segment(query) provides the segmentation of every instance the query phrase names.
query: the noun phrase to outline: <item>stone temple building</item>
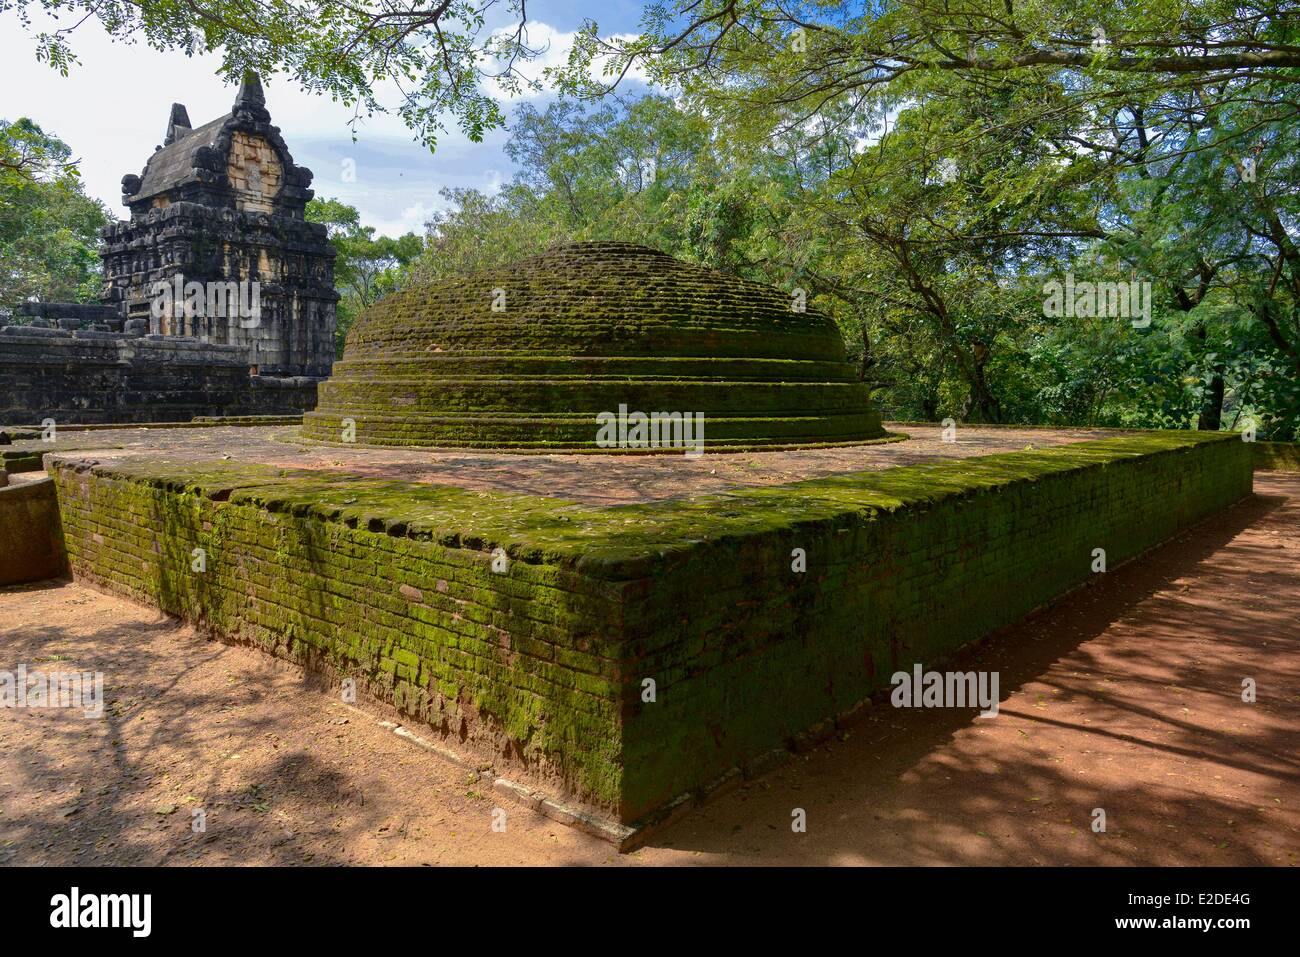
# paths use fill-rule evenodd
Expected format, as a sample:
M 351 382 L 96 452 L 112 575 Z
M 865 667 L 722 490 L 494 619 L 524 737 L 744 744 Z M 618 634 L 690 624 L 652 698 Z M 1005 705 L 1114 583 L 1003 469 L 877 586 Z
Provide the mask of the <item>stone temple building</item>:
M 0 328 L 0 423 L 58 422 L 185 421 L 195 416 L 300 413 L 315 406 L 317 382 L 331 374 L 337 295 L 333 283 L 334 252 L 323 225 L 305 221 L 304 209 L 313 195 L 311 170 L 295 165 L 278 128 L 271 124 L 260 82 L 250 74 L 242 83 L 230 112 L 194 129 L 183 105 L 173 104 L 163 141 L 140 172 L 123 177 L 123 200 L 131 216 L 102 230 L 104 283 L 100 305 L 34 302 L 18 304 L 16 311 L 27 323 Z
M 184 105 L 173 105 L 163 145 L 149 159 L 141 175 L 127 175 L 122 180 L 123 200 L 132 218 L 104 230 L 104 300 L 126 318 L 148 319 L 150 333 L 195 336 L 215 343 L 247 346 L 250 364 L 262 374 L 328 376 L 333 361 L 336 293 L 333 284 L 333 254 L 324 226 L 304 221 L 304 208 L 313 195 L 310 170 L 295 165 L 278 128 L 271 124 L 260 82 L 250 75 L 241 86 L 230 113 L 193 129 Z M 154 305 L 159 282 L 174 284 L 181 284 L 231 281 L 258 282 L 258 315 L 255 320 L 242 316 L 199 314 L 177 302 L 160 317 Z

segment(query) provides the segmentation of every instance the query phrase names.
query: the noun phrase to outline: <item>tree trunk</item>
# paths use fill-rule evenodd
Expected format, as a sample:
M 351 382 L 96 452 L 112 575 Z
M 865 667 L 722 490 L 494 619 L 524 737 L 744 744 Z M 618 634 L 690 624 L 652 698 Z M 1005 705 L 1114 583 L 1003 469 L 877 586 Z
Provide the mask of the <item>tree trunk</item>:
M 1217 367 L 1211 381 L 1209 391 L 1204 397 L 1197 428 L 1202 431 L 1219 431 L 1221 427 L 1225 392 L 1225 384 L 1222 372 L 1222 367 Z
M 969 390 L 966 406 L 965 418 L 969 421 L 992 423 L 1000 423 L 1000 406 L 988 385 L 985 368 L 989 355 L 989 349 L 981 343 L 975 343 L 973 349 L 967 377 Z
M 1197 429 L 1203 431 L 1218 431 L 1221 425 L 1225 388 L 1223 364 L 1218 364 L 1214 368 L 1208 392 L 1202 398 L 1202 404 L 1199 412 Z M 1208 338 L 1207 327 L 1202 323 L 1196 326 L 1192 333 L 1200 342 L 1203 350 Z
M 857 311 L 857 316 L 863 349 L 859 370 L 858 382 L 865 382 L 869 371 L 875 366 L 875 360 L 867 325 L 860 311 Z

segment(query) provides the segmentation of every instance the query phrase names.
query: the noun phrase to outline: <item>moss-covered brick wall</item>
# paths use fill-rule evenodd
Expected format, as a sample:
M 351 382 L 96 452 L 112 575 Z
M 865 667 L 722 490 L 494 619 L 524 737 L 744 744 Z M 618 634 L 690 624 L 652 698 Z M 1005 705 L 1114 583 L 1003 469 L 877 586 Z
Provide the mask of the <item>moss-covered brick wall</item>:
M 1258 441 L 1254 443 L 1255 467 L 1261 470 L 1295 472 L 1300 471 L 1300 443 L 1270 442 Z
M 20 449 L 10 449 L 0 448 L 0 467 L 13 474 L 36 471 L 41 471 L 43 452 L 39 449 L 24 448 Z
M 658 702 L 636 707 L 635 733 L 625 734 L 625 792 L 635 808 L 650 807 L 793 736 L 849 712 L 900 669 L 937 664 L 957 648 L 1015 620 L 1090 579 L 1094 548 L 1104 548 L 1109 570 L 1251 492 L 1251 453 L 1237 438 L 1166 433 L 825 479 L 780 489 L 753 489 L 729 498 L 737 516 L 754 516 L 752 536 L 721 535 L 656 564 L 656 584 L 630 614 L 654 636 L 633 669 L 657 678 Z M 791 550 L 805 549 L 808 572 L 791 573 Z M 779 517 L 770 529 L 763 512 Z
M 636 505 L 605 507 L 547 498 L 217 463 L 200 474 L 161 462 L 93 466 L 53 459 L 70 559 L 76 576 L 157 604 L 166 610 L 295 660 L 359 677 L 360 685 L 505 766 L 526 767 L 536 780 L 633 823 L 800 735 L 834 720 L 886 685 L 893 669 L 927 665 L 1090 579 L 1094 548 L 1104 548 L 1110 569 L 1251 492 L 1252 451 L 1235 437 L 1181 432 L 1148 434 Z M 207 572 L 190 571 L 195 547 L 206 549 Z M 796 547 L 806 553 L 807 571 L 791 570 Z M 491 568 L 495 548 L 509 556 L 504 572 Z M 655 702 L 642 702 L 644 679 L 655 681 Z
M 340 442 L 346 426 L 360 445 L 608 451 L 597 442 L 601 412 L 696 413 L 704 417 L 704 446 L 729 450 L 851 444 L 885 437 L 868 389 L 845 358 L 844 342 L 831 316 L 807 307 L 792 293 L 677 260 L 661 252 L 627 243 L 597 242 L 558 247 L 515 264 L 406 289 L 379 302 L 357 319 L 330 380 L 321 384 L 318 408 L 304 417 L 304 435 L 323 442 Z
M 77 577 L 145 601 L 228 638 L 251 643 L 306 666 L 357 678 L 359 689 L 427 722 L 482 755 L 522 759 L 537 778 L 607 808 L 617 803 L 620 737 L 617 661 L 603 652 L 602 635 L 618 633 L 623 588 L 547 562 L 508 562 L 507 574 L 493 573 L 484 539 L 439 531 L 453 514 L 472 525 L 477 509 L 490 505 L 501 518 L 511 515 L 510 501 L 455 489 L 432 489 L 428 497 L 402 483 L 332 480 L 262 467 L 220 468 L 177 476 L 157 467 L 88 468 L 52 461 L 67 532 L 70 561 Z M 194 572 L 195 548 L 204 549 L 205 571 Z M 519 499 L 524 512 L 537 500 Z

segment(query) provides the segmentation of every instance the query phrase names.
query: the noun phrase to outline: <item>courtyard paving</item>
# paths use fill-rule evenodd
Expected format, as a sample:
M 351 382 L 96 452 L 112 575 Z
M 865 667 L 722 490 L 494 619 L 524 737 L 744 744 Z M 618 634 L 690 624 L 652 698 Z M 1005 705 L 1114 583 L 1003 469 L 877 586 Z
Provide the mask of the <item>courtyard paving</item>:
M 374 477 L 548 496 L 596 504 L 628 503 L 717 492 L 739 487 L 773 485 L 853 471 L 878 470 L 932 461 L 1048 447 L 1123 434 L 1099 429 L 1030 429 L 959 426 L 952 442 L 944 442 L 939 426 L 886 423 L 888 429 L 908 435 L 908 441 L 863 446 L 745 453 L 707 453 L 695 459 L 682 455 L 610 455 L 518 454 L 456 450 L 399 449 L 314 443 L 301 439 L 295 426 L 261 426 L 193 428 L 128 427 L 87 431 L 57 430 L 55 443 L 24 439 L 11 447 L 110 461 L 139 456 L 180 464 L 215 460 L 343 472 Z

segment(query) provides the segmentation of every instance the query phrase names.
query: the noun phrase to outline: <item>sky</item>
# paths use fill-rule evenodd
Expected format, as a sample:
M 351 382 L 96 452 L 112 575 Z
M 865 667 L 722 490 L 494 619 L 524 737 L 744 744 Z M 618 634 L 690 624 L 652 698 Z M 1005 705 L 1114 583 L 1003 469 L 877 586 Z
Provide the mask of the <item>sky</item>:
M 156 146 L 162 143 L 172 102 L 185 104 L 194 127 L 229 112 L 236 90 L 216 76 L 219 56 L 156 52 L 142 43 L 128 44 L 110 39 L 95 20 L 81 24 L 72 35 L 72 47 L 80 62 L 72 65 L 67 78 L 35 59 L 33 40 L 12 12 L 0 14 L 0 90 L 6 91 L 0 117 L 11 121 L 25 115 L 70 145 L 77 159 L 87 193 L 101 200 L 119 219 L 128 215 L 121 203 L 120 178 L 129 173 L 139 174 Z M 287 77 L 262 78 L 268 107 L 297 164 L 312 169 L 317 197 L 338 199 L 359 209 L 363 224 L 392 237 L 411 230 L 421 234 L 428 214 L 447 205 L 438 194 L 442 188 L 476 188 L 490 193 L 512 177 L 513 165 L 503 149 L 509 133 L 499 130 L 472 144 L 450 121 L 434 153 L 417 142 L 398 118 L 380 115 L 360 120 L 353 140 L 352 111 L 326 98 L 308 94 Z M 586 18 L 597 20 L 604 35 L 636 32 L 641 12 L 640 2 L 628 0 L 537 0 L 529 5 L 529 44 L 550 49 L 530 70 L 563 61 L 576 30 Z M 542 107 L 549 93 L 525 97 Z M 508 114 L 522 99 L 502 99 Z M 344 175 L 345 168 L 356 168 L 354 181 Z

